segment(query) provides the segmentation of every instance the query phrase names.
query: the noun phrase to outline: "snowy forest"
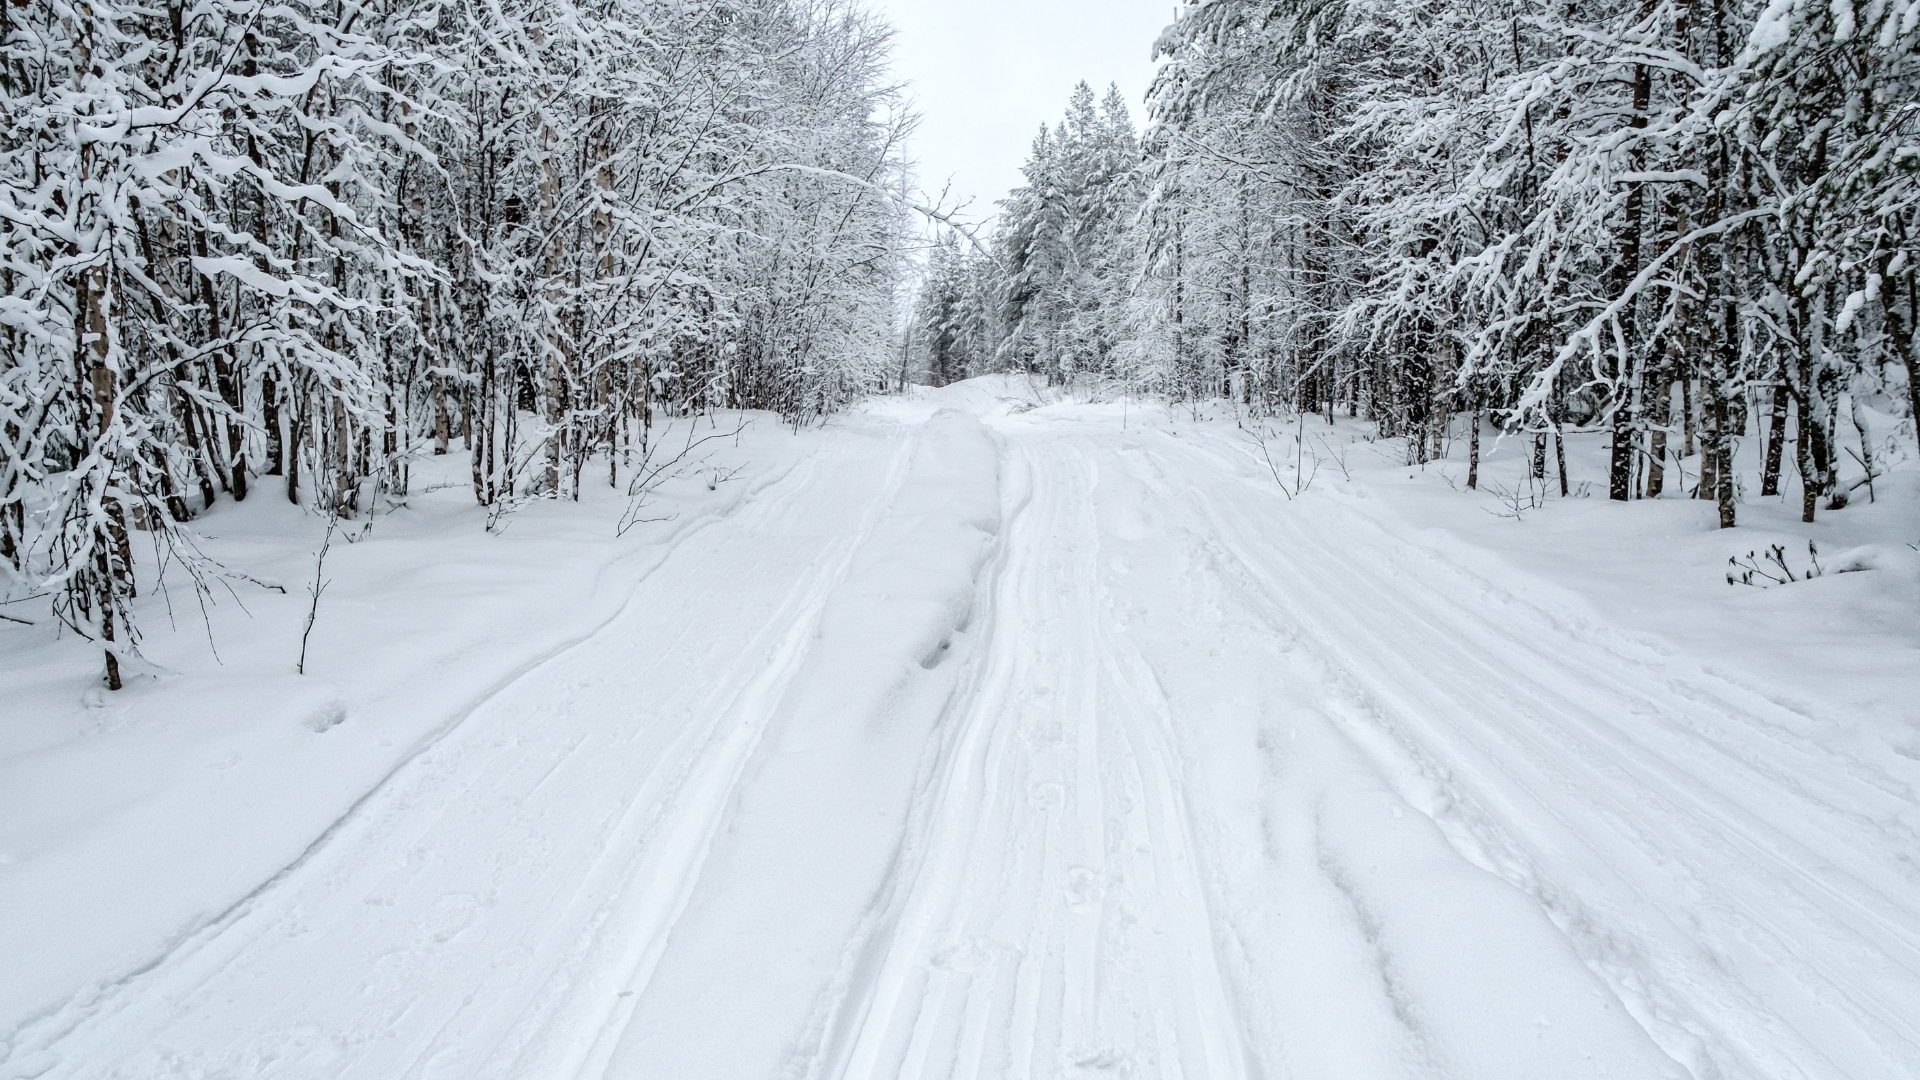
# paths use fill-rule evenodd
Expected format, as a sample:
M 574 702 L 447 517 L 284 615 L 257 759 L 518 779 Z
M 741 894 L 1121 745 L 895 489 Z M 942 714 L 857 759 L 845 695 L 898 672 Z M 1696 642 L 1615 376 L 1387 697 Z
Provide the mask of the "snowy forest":
M 1122 98 L 1080 86 L 1059 125 L 1041 131 L 992 235 L 940 242 L 915 310 L 915 344 L 936 381 L 1020 369 L 1059 383 L 1086 378 L 1178 400 L 1231 399 L 1255 411 L 1360 416 L 1422 463 L 1453 433 L 1468 438 L 1476 465 L 1483 419 L 1531 443 L 1533 475 L 1567 486 L 1564 435 L 1575 430 L 1609 434 L 1606 493 L 1615 500 L 1660 496 L 1676 459 L 1702 455 L 1688 493 L 1717 502 L 1722 526 L 1733 526 L 1742 492 L 1780 493 L 1784 469 L 1798 479 L 1806 522 L 1884 472 L 1887 447 L 1863 410 L 1920 416 L 1920 359 L 1915 350 L 1920 228 L 1920 4 L 1895 0 L 1635 0 L 1629 3 L 1203 0 L 1185 6 L 1154 47 L 1163 61 L 1138 135 Z M 1732 450 L 1739 439 L 1758 440 L 1757 476 L 1736 473 Z M 1843 487 L 1838 467 L 1851 459 L 1857 474 Z
M 660 410 L 765 407 L 797 422 L 905 382 L 915 361 L 937 383 L 1008 370 L 1186 401 L 1224 397 L 1257 411 L 1363 416 L 1420 463 L 1456 433 L 1477 444 L 1484 423 L 1532 442 L 1534 476 L 1567 485 L 1565 433 L 1606 430 L 1610 498 L 1660 496 L 1673 459 L 1702 455 L 1687 488 L 1733 525 L 1744 490 L 1772 496 L 1797 477 L 1806 521 L 1879 474 L 1888 449 L 1862 411 L 1920 412 L 1915 336 L 1920 192 L 1920 4 L 1890 0 L 1514 5 L 1209 1 L 1187 4 L 1153 47 L 1163 62 L 1138 134 L 1124 98 L 1080 86 L 1059 125 L 1041 131 L 993 229 L 940 228 L 904 329 L 896 317 L 918 241 L 903 141 L 912 117 L 889 74 L 886 24 L 842 0 L 566 3 L 33 3 L 5 6 L 0 271 L 0 561 L 12 591 L 49 596 L 63 624 L 116 652 L 136 587 L 130 532 L 147 531 L 191 569 L 197 556 L 178 526 L 269 475 L 295 504 L 349 517 L 407 486 L 415 455 L 471 447 L 473 495 L 484 506 L 568 493 L 632 467 Z M 1756 440 L 1758 476 L 1739 475 L 1732 447 Z
M 1875 1080 L 1920 1073 L 1920 0 L 0 0 L 0 1080 Z
M 182 526 L 221 499 L 244 500 L 261 477 L 285 478 L 271 493 L 324 514 L 364 515 L 382 494 L 405 495 L 416 456 L 470 448 L 472 494 L 485 507 L 623 481 L 660 411 L 744 406 L 797 418 L 841 406 L 874 386 L 896 338 L 893 297 L 905 251 L 900 144 L 909 119 L 887 74 L 887 27 L 840 0 L 537 2 L 229 0 L 25 0 L 0 7 L 0 570 L 12 592 L 47 595 L 65 626 L 105 645 L 110 683 L 133 633 L 127 603 L 137 590 L 131 534 L 143 531 L 190 572 L 203 563 Z

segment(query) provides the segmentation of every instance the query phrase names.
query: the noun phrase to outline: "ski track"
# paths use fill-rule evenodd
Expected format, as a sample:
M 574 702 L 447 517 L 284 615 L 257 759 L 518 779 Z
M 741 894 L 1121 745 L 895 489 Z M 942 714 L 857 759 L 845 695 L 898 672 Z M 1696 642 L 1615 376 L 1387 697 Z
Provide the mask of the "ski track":
M 1004 418 L 999 428 L 1002 521 L 951 695 L 911 706 L 940 712 L 888 877 L 776 1074 L 824 1080 L 1374 1077 L 1855 1078 L 1920 1074 L 1920 958 L 1912 878 L 1886 851 L 1920 846 L 1912 780 L 1835 749 L 1817 718 L 1623 631 L 1535 606 L 1326 499 L 1308 509 L 1247 478 L 1229 441 Z M 729 515 L 682 533 L 612 619 L 584 639 L 513 675 L 411 755 L 289 868 L 140 971 L 16 1032 L 0 1077 L 599 1077 L 615 1075 L 651 978 L 755 774 L 751 764 L 816 646 L 824 610 L 905 482 L 915 437 L 873 430 L 836 439 Z M 707 1043 L 756 1018 L 716 1015 Z M 719 998 L 753 971 L 713 971 Z
M 521 673 L 406 759 L 298 861 L 181 945 L 105 992 L 88 992 L 65 1009 L 52 1033 L 17 1032 L 0 1076 L 582 1076 L 618 1017 L 618 987 L 640 979 L 662 947 L 779 690 L 797 667 L 822 604 L 903 476 L 911 439 L 875 462 L 871 445 L 841 445 L 830 463 L 814 458 L 762 489 L 735 514 L 681 534 L 613 620 Z M 648 610 L 648 580 L 670 581 L 672 610 Z M 580 820 L 582 786 L 605 795 L 598 818 Z M 864 508 L 817 498 L 824 493 L 867 490 Z M 441 982 L 467 983 L 460 994 L 422 995 Z M 642 711 L 680 723 L 620 724 Z M 314 988 L 345 996 L 317 1003 Z
M 677 546 L 721 522 L 752 497 L 790 481 L 794 473 L 810 474 L 812 463 L 797 462 L 773 476 L 753 484 L 737 499 L 716 512 L 704 514 L 670 533 L 662 541 L 619 558 L 602 569 L 599 579 L 604 581 L 614 568 L 629 562 L 641 562 L 626 599 L 584 634 L 523 662 L 451 713 L 446 721 L 419 738 L 375 784 L 354 801 L 293 860 L 222 909 L 186 926 L 152 958 L 113 978 L 83 988 L 73 998 L 45 1012 L 28 1017 L 0 1040 L 7 1057 L 0 1058 L 1 1076 L 34 1075 L 52 1059 L 38 1048 L 59 1040 L 98 1011 L 122 989 L 198 947 L 201 942 L 225 932 L 228 926 L 253 910 L 258 900 L 325 850 L 331 839 L 418 759 L 456 731 L 484 705 L 542 667 L 587 642 L 629 611 L 641 586 L 660 569 Z
M 1016 441 L 1010 451 L 1022 489 L 1009 492 L 1007 555 L 998 572 L 988 642 L 970 693 L 951 713 L 957 727 L 915 846 L 918 861 L 871 975 L 836 1026 L 838 1044 L 827 1049 L 828 1075 L 854 1080 L 989 1076 L 1125 1075 L 1228 1078 L 1247 1075 L 1237 1010 L 1215 958 L 1212 928 L 1162 699 L 1145 664 L 1111 633 L 1097 577 L 1102 545 L 1089 499 L 1098 467 L 1077 445 L 1052 442 L 1029 448 Z
M 1366 526 L 1342 531 L 1339 551 L 1287 506 L 1250 496 L 1253 484 L 1185 484 L 1197 472 L 1231 476 L 1222 456 L 1162 436 L 1132 454 L 1162 496 L 1191 507 L 1192 545 L 1235 582 L 1278 631 L 1312 645 L 1353 707 L 1347 723 L 1408 798 L 1437 821 L 1464 855 L 1534 896 L 1659 1043 L 1700 1077 L 1920 1075 L 1920 1022 L 1892 1004 L 1920 993 L 1920 924 L 1910 902 L 1912 883 L 1872 853 L 1890 832 L 1911 845 L 1913 792 L 1905 782 L 1850 759 L 1837 769 L 1810 719 L 1728 680 L 1638 655 L 1632 643 L 1573 630 L 1464 571 L 1410 553 Z

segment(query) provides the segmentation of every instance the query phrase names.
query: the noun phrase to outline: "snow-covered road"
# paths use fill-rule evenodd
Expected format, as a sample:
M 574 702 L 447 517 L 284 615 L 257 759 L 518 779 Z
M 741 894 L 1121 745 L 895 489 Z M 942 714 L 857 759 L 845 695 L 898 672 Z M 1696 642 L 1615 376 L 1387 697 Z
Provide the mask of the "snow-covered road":
M 1812 716 L 1635 631 L 1540 605 L 1331 501 L 1289 502 L 1232 441 L 1068 410 L 1009 411 L 989 396 L 952 394 L 962 410 L 849 423 L 727 515 L 683 534 L 610 623 L 528 671 L 406 761 L 296 861 L 216 920 L 121 981 L 89 991 L 12 1035 L 7 1075 L 62 1077 L 924 1078 L 1033 1077 L 1881 1078 L 1920 1075 L 1920 813 L 1910 772 L 1843 750 Z

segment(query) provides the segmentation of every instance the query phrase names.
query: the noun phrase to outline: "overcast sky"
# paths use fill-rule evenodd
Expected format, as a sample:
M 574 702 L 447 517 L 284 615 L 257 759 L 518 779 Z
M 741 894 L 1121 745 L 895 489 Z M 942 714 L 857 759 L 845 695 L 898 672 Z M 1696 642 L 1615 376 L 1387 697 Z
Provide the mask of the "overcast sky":
M 922 120 L 910 148 L 921 186 L 934 195 L 950 177 L 954 196 L 973 199 L 965 216 L 976 221 L 994 213 L 993 203 L 1022 181 L 1019 170 L 1039 124 L 1059 122 L 1074 84 L 1085 79 L 1101 96 L 1109 82 L 1117 83 L 1129 103 L 1136 126 L 1145 119 L 1141 101 L 1152 76 L 1151 47 L 1160 30 L 1173 19 L 1173 0 L 868 0 L 895 28 L 895 76 L 906 83 Z

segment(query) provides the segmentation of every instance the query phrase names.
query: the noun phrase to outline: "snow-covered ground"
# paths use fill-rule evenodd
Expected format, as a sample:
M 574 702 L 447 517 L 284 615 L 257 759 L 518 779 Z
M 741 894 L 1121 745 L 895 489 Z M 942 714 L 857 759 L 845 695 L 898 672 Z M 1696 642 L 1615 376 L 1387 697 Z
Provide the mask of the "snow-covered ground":
M 1036 1077 L 1876 1078 L 1920 1075 L 1920 557 L 1920 471 L 1904 465 L 1851 507 L 1802 526 L 1793 501 L 1749 499 L 1739 531 L 1719 532 L 1708 503 L 1552 497 L 1538 510 L 1464 487 L 1464 449 L 1419 468 L 1348 421 L 1281 429 L 1129 401 L 1056 401 L 1019 380 L 989 379 L 894 399 L 797 435 L 764 417 L 661 490 L 643 523 L 616 539 L 622 498 L 527 506 L 494 536 L 464 490 L 459 455 L 421 464 L 411 502 L 331 549 L 305 677 L 293 674 L 321 525 L 265 495 L 207 518 L 207 553 L 287 592 L 241 582 L 203 617 L 187 593 L 145 596 L 146 653 L 167 673 L 114 695 L 95 689 L 97 654 L 43 626 L 0 628 L 0 1077 Z M 1778 541 L 1798 571 L 1811 537 L 1832 574 L 1768 589 L 1725 584 L 1726 559 Z M 1487 488 L 1522 486 L 1521 447 L 1488 438 Z M 1597 478 L 1599 447 L 1575 441 L 1573 468 Z

